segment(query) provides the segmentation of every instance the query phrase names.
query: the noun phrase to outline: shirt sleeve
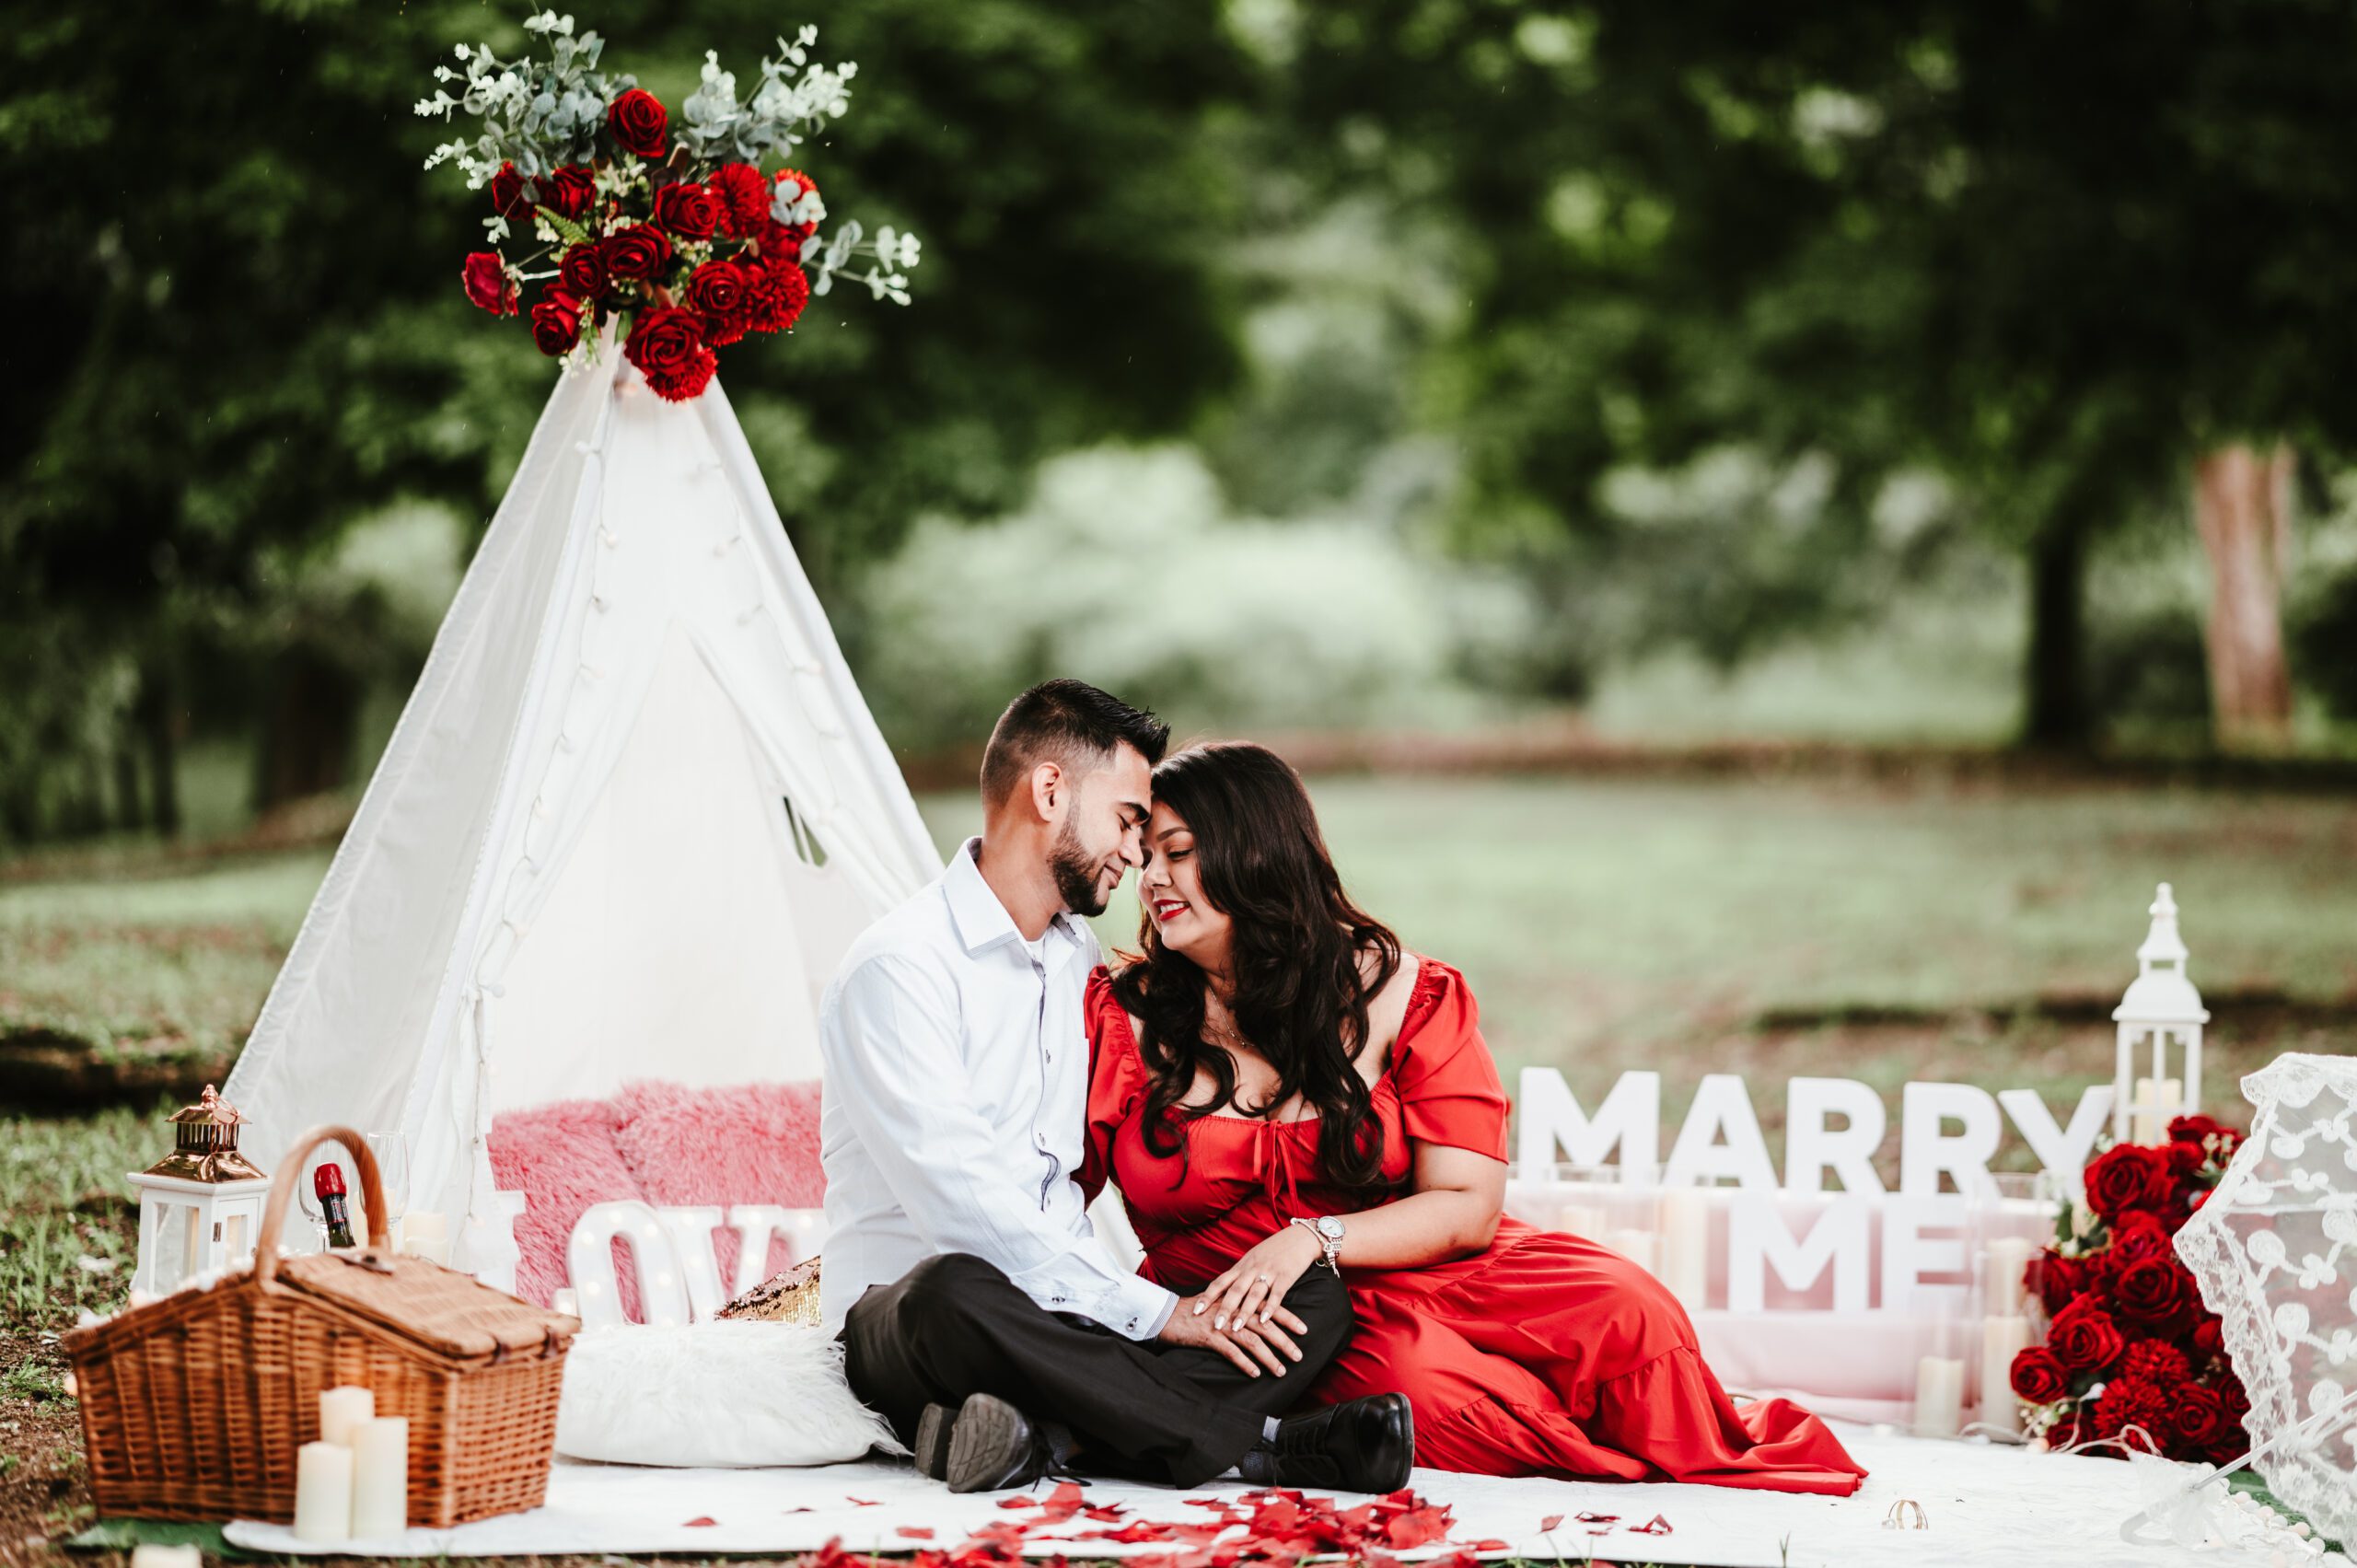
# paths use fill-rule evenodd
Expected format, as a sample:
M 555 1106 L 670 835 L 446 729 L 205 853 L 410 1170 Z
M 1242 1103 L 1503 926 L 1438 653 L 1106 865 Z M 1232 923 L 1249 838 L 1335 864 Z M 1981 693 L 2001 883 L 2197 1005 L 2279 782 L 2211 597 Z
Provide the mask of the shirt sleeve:
M 1065 1233 L 1045 1220 L 1036 1193 L 1000 1166 L 992 1132 L 977 1109 L 958 1040 L 957 1009 L 948 987 L 921 966 L 888 953 L 869 958 L 841 981 L 821 1024 L 822 1049 L 828 1090 L 919 1232 L 938 1252 L 971 1254 L 996 1264 L 1041 1307 L 1085 1316 L 1132 1340 L 1149 1339 L 1165 1325 L 1178 1298 L 1169 1291 L 1121 1268 L 1093 1236 Z

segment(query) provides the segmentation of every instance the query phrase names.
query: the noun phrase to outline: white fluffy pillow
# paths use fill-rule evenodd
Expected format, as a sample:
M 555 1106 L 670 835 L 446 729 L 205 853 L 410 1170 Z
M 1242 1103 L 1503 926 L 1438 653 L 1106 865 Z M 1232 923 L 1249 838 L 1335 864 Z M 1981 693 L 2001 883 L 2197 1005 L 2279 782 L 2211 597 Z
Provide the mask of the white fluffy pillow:
M 578 1335 L 566 1358 L 556 1438 L 557 1452 L 579 1459 L 668 1467 L 815 1466 L 857 1459 L 872 1448 L 906 1454 L 883 1420 L 860 1403 L 847 1388 L 840 1343 L 815 1325 L 716 1319 L 676 1328 L 621 1324 Z

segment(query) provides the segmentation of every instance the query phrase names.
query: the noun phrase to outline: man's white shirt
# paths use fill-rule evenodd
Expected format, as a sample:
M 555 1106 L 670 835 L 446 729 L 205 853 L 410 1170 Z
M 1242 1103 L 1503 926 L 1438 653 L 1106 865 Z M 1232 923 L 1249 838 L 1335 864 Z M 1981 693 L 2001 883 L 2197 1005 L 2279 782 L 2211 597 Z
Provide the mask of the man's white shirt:
M 897 1280 L 927 1257 L 962 1251 L 996 1264 L 1042 1308 L 1084 1316 L 1135 1341 L 1158 1334 L 1177 1302 L 1174 1294 L 1122 1267 L 1096 1237 L 1076 1177 L 1082 1156 L 1090 1063 L 1083 999 L 1100 948 L 1084 921 L 1060 913 L 1037 943 L 1028 943 L 978 868 L 979 840 L 969 840 L 934 883 L 868 929 L 854 943 L 822 1000 L 820 1036 L 825 1081 L 820 1123 L 828 1225 L 821 1291 L 825 1327 L 832 1333 L 865 1289 Z

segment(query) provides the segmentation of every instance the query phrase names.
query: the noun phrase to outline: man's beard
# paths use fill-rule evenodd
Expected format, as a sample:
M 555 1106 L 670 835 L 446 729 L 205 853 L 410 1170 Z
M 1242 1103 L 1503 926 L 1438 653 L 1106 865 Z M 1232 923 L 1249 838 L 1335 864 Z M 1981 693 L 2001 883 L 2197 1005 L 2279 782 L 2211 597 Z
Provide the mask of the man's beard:
M 1050 860 L 1051 872 L 1067 910 L 1083 917 L 1101 914 L 1109 905 L 1109 896 L 1099 891 L 1098 874 L 1102 865 L 1101 857 L 1091 857 L 1082 844 L 1074 821 L 1067 818 L 1052 848 Z

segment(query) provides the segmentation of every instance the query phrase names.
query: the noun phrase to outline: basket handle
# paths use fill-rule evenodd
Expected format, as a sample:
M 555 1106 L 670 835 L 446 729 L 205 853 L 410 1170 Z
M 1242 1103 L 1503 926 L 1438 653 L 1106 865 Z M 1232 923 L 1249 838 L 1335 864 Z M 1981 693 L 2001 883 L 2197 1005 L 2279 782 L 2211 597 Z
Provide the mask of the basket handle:
M 264 1291 L 279 1288 L 275 1280 L 279 1271 L 278 1242 L 296 1182 L 301 1180 L 308 1156 L 319 1145 L 331 1141 L 343 1144 L 356 1163 L 368 1227 L 368 1247 L 388 1249 L 390 1237 L 386 1222 L 384 1194 L 377 1165 L 365 1137 L 349 1127 L 323 1123 L 300 1134 L 276 1166 L 280 1172 L 294 1172 L 294 1179 L 273 1181 L 257 1237 L 254 1279 Z

